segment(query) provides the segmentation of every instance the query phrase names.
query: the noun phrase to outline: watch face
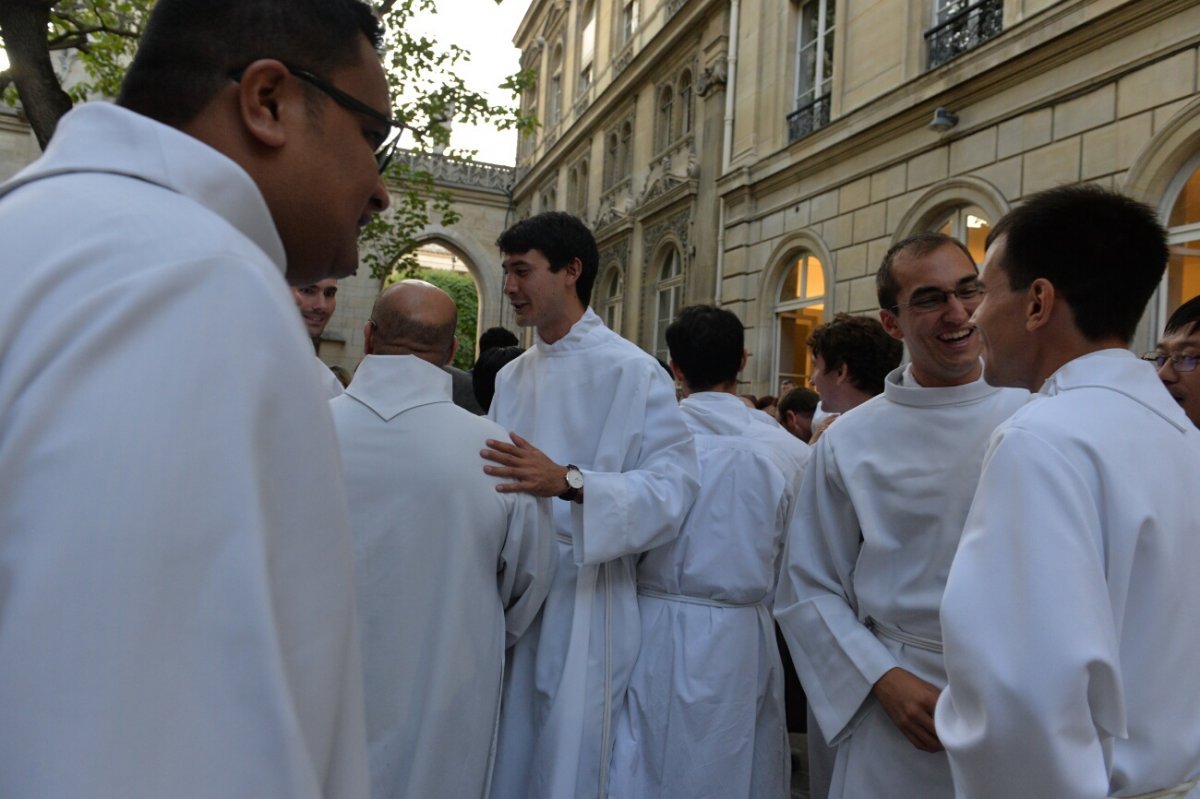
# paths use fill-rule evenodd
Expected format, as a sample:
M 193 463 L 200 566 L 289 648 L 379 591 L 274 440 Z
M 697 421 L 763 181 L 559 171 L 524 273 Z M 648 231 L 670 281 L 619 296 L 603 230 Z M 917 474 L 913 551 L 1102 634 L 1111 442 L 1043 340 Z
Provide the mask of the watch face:
M 583 487 L 583 475 L 577 468 L 569 468 L 566 474 L 566 481 L 568 486 L 572 489 L 579 489 Z

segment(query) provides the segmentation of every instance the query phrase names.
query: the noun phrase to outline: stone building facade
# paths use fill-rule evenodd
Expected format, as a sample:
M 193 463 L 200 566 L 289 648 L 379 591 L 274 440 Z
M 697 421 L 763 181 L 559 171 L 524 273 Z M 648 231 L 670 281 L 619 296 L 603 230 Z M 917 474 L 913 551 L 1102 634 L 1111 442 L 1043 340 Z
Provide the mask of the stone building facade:
M 810 371 L 805 342 L 810 329 L 839 311 L 876 314 L 873 274 L 888 246 L 915 232 L 940 229 L 962 238 L 980 258 L 988 227 L 1019 199 L 1051 185 L 1087 181 L 1119 189 L 1157 207 L 1175 245 L 1168 274 L 1138 333 L 1135 348 L 1149 348 L 1169 311 L 1200 289 L 1200 3 L 1180 0 L 534 0 L 515 36 L 525 66 L 540 77 L 522 104 L 542 120 L 542 128 L 518 147 L 517 217 L 553 207 L 578 213 L 594 226 L 603 256 L 593 306 L 619 332 L 656 355 L 666 351 L 661 332 L 681 305 L 713 301 L 738 313 L 748 327 L 748 390 L 773 394 L 782 379 L 804 380 Z

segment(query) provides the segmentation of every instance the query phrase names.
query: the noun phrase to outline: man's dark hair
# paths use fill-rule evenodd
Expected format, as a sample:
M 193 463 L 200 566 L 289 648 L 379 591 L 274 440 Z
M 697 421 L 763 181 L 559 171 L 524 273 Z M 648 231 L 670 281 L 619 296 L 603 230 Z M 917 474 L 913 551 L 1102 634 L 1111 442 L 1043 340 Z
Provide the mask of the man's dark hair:
M 517 346 L 502 346 L 492 348 L 482 352 L 472 371 L 472 388 L 476 400 L 485 413 L 489 410 L 495 391 L 495 382 L 497 374 L 506 364 L 520 356 L 524 350 Z
M 876 274 L 876 282 L 877 298 L 881 309 L 892 310 L 897 306 L 900 289 L 899 283 L 894 273 L 894 261 L 901 253 L 910 252 L 914 257 L 921 258 L 947 245 L 953 245 L 959 248 L 975 266 L 974 259 L 965 245 L 957 239 L 941 233 L 927 232 L 911 236 L 892 246 L 886 253 Z
M 709 305 L 696 305 L 683 308 L 667 329 L 665 335 L 671 358 L 683 373 L 689 387 L 693 392 L 706 391 L 718 386 L 736 381 L 744 350 L 744 328 L 737 316 L 730 311 Z
M 1169 258 L 1165 231 L 1150 207 L 1119 193 L 1091 185 L 1078 185 L 1057 187 L 1033 195 L 1004 216 L 987 236 L 989 248 L 1001 235 L 1005 240 L 1002 269 L 1012 290 L 1024 290 L 1037 278 L 1047 279 L 1071 309 L 1076 327 L 1089 342 L 1115 337 L 1127 343 L 1131 340 L 1147 303 L 1159 284 Z
M 856 388 L 873 396 L 883 392 L 885 376 L 900 364 L 903 354 L 903 346 L 900 341 L 890 336 L 879 321 L 873 318 L 839 313 L 830 321 L 815 328 L 809 337 L 808 345 L 814 356 L 821 356 L 827 371 L 836 371 L 846 364 L 851 382 Z
M 519 345 L 519 340 L 517 336 L 506 328 L 498 326 L 485 330 L 479 337 L 478 347 L 480 355 L 490 349 L 501 347 L 515 347 Z
M 563 212 L 552 211 L 539 214 L 516 223 L 501 234 L 497 241 L 500 251 L 505 254 L 519 254 L 537 250 L 548 260 L 552 272 L 561 271 L 573 258 L 578 258 L 582 265 L 582 271 L 575 285 L 578 296 L 585 308 L 589 305 L 593 286 L 598 272 L 599 256 L 595 240 L 591 232 L 579 218 Z
M 1180 306 L 1171 314 L 1164 328 L 1164 333 L 1169 334 L 1182 333 L 1190 331 L 1192 327 L 1200 323 L 1200 294 Z
M 192 121 L 222 88 L 230 84 L 231 75 L 259 59 L 271 58 L 326 78 L 336 68 L 356 65 L 360 58 L 359 37 L 364 36 L 377 49 L 381 46 L 383 32 L 369 5 L 359 0 L 157 0 L 117 99 L 119 105 L 169 125 L 180 127 Z
M 819 403 L 819 396 L 816 392 L 804 387 L 795 387 L 780 398 L 777 408 L 777 415 L 780 421 L 784 420 L 786 413 L 790 411 L 803 416 L 813 416 Z

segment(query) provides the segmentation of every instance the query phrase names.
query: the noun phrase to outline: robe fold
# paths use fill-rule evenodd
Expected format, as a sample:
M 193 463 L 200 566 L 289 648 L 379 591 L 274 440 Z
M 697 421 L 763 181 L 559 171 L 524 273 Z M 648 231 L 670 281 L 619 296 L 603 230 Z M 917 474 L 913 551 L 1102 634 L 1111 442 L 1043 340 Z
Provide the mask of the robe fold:
M 639 348 L 607 329 L 590 308 L 562 339 L 550 345 L 538 338 L 535 345 L 500 371 L 489 417 L 527 439 L 558 464 L 573 464 L 583 471 L 585 499 L 582 505 L 554 499 L 553 511 L 558 543 L 558 568 L 543 610 L 527 634 L 513 648 L 506 677 L 493 795 L 507 799 L 605 798 L 615 721 L 641 640 L 634 571 L 639 554 L 674 539 L 696 493 L 698 470 L 693 442 L 675 400 L 673 387 L 662 367 Z
M 64 116 L 44 156 L 0 189 L 0 238 L 4 243 L 0 304 L 0 787 L 4 799 L 60 797 L 363 797 L 368 793 L 360 666 L 355 630 L 350 531 L 334 431 L 307 337 L 284 279 L 285 252 L 265 202 L 249 175 L 228 158 L 192 137 L 110 104 L 91 102 Z
M 1038 396 L 993 435 L 959 549 L 950 573 L 941 614 L 949 685 L 938 699 L 937 732 L 947 749 L 959 797 L 978 799 L 1025 796 L 1077 799 L 1136 795 L 1172 787 L 1200 776 L 1200 581 L 1200 497 L 1196 477 L 1200 459 L 1200 433 L 1166 391 L 1151 366 L 1124 350 L 1106 349 L 1068 361 L 1044 383 Z
M 730 799 L 786 799 L 790 794 L 790 753 L 783 702 L 783 674 L 770 611 L 784 534 L 809 453 L 808 446 L 730 393 L 700 392 L 683 399 L 680 407 L 695 438 L 700 467 L 700 491 L 677 539 L 642 555 L 637 572 L 643 640 L 618 725 L 609 796 L 613 799 L 652 799 L 659 797 Z
M 820 734 L 836 749 L 830 794 L 833 799 L 886 796 L 890 799 L 935 799 L 953 796 L 950 775 L 944 754 L 918 751 L 902 734 L 871 693 L 874 683 L 893 667 L 900 667 L 941 688 L 945 682 L 940 653 L 874 633 L 875 622 L 922 642 L 940 644 L 939 608 L 945 582 L 980 470 L 985 446 L 992 431 L 1028 399 L 1028 392 L 990 387 L 981 378 L 963 386 L 925 388 L 914 382 L 910 367 L 900 367 L 887 376 L 884 393 L 843 414 L 819 439 L 805 477 L 789 533 L 775 612 L 820 731 L 809 729 L 810 736 Z
M 506 643 L 512 644 L 531 624 L 551 583 L 556 555 L 548 499 L 495 491 L 500 479 L 482 473 L 479 454 L 487 439 L 506 437 L 504 429 L 453 404 L 450 374 L 412 355 L 367 355 L 346 392 L 330 402 L 340 445 L 352 521 L 372 793 L 374 799 L 444 797 L 475 799 L 487 796 L 493 756 Z

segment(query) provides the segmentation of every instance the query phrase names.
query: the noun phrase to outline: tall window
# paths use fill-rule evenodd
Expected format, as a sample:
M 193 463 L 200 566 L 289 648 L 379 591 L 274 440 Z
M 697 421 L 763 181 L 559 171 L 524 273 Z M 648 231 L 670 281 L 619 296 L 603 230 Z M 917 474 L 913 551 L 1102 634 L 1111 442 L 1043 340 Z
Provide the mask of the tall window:
M 660 267 L 656 287 L 656 312 L 654 354 L 665 362 L 669 360 L 669 350 L 664 333 L 681 307 L 684 281 L 681 257 L 678 249 L 672 246 L 664 257 Z
M 619 0 L 620 4 L 620 45 L 623 46 L 631 40 L 638 27 L 639 5 L 637 0 Z
M 568 191 L 567 195 L 568 209 L 571 213 L 582 217 L 586 216 L 587 207 L 588 179 L 588 160 L 584 157 L 568 172 Z
M 790 380 L 798 386 L 805 386 L 812 372 L 811 355 L 807 343 L 812 330 L 822 322 L 825 306 L 825 276 L 820 260 L 811 253 L 803 252 L 795 257 L 781 283 L 775 308 L 778 336 L 776 377 L 773 385 L 777 387 L 783 380 Z
M 620 175 L 618 179 L 623 179 L 632 173 L 632 147 L 633 143 L 632 128 L 632 123 L 628 121 L 622 125 L 620 143 Z
M 672 86 L 666 85 L 660 88 L 658 103 L 656 149 L 661 150 L 666 148 L 674 139 L 672 132 L 673 122 L 674 94 Z
M 810 105 L 830 92 L 833 72 L 835 17 L 835 0 L 802 0 L 799 17 L 799 29 L 797 38 L 796 109 Z
M 1192 171 L 1183 184 L 1173 204 L 1168 221 L 1168 240 L 1170 244 L 1170 254 L 1166 278 L 1166 315 L 1170 314 L 1185 301 L 1200 295 L 1200 167 Z
M 547 127 L 552 127 L 557 124 L 561 116 L 562 96 L 562 83 L 563 49 L 561 44 L 555 48 L 551 63 L 551 79 L 549 89 Z
M 676 128 L 680 137 L 692 131 L 693 123 L 692 74 L 689 70 L 685 70 L 679 75 L 677 97 L 679 123 Z
M 607 135 L 603 184 L 605 189 L 611 188 L 618 181 L 621 167 L 620 160 L 620 141 L 617 131 L 612 131 Z
M 601 283 L 601 299 L 600 314 L 606 326 L 615 332 L 620 333 L 622 318 L 623 294 L 623 277 L 619 266 L 613 265 L 606 274 L 604 279 Z
M 577 90 L 577 96 L 582 98 L 592 84 L 593 66 L 595 46 L 596 20 L 596 0 L 586 0 L 580 17 L 579 40 L 579 64 Z
M 986 239 L 990 229 L 990 224 L 981 210 L 975 206 L 964 206 L 956 209 L 947 216 L 934 230 L 957 239 L 966 245 L 977 265 L 981 264 L 986 253 Z

